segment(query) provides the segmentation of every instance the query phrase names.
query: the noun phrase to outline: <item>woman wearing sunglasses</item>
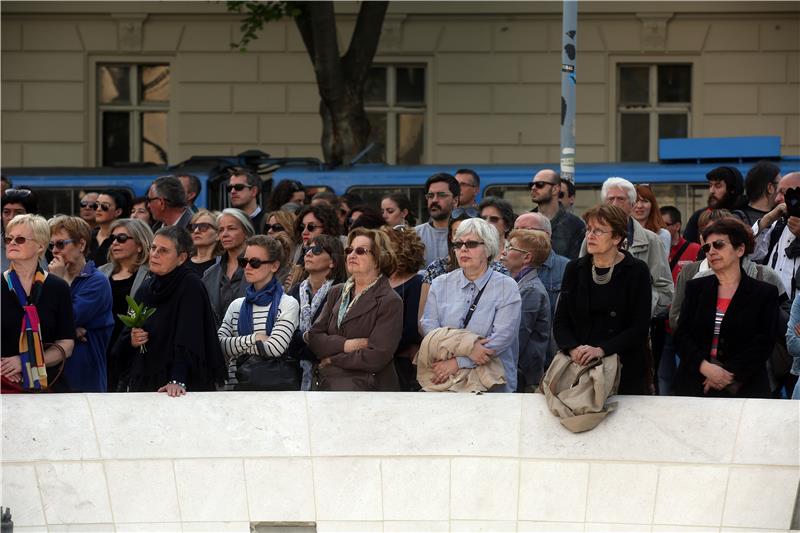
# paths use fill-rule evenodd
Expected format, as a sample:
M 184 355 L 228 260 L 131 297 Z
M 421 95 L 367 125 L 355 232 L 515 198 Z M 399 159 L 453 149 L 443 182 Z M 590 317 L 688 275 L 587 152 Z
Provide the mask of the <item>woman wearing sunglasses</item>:
M 311 351 L 303 337 L 320 315 L 329 295 L 331 287 L 346 281 L 346 275 L 344 250 L 340 238 L 327 235 L 320 235 L 312 239 L 305 255 L 303 280 L 289 290 L 289 295 L 295 298 L 300 304 L 299 326 L 295 332 L 288 352 L 299 360 L 303 371 L 301 390 L 311 390 L 313 364 L 317 359 Z
M 469 352 L 458 354 L 450 359 L 434 362 L 429 369 L 418 366 L 418 377 L 430 373 L 433 386 L 455 384 L 472 369 L 488 364 L 496 357 L 502 364 L 503 378 L 498 378 L 491 390 L 497 392 L 515 392 L 517 384 L 518 335 L 521 309 L 520 293 L 514 280 L 489 268 L 489 264 L 498 253 L 499 236 L 495 228 L 483 219 L 472 218 L 461 222 L 456 231 L 452 245 L 459 268 L 435 279 L 431 285 L 420 324 L 421 332 L 424 336 L 436 329 L 445 327 L 466 330 L 478 336 Z M 432 390 L 442 390 L 435 386 Z
M 771 394 L 766 363 L 773 349 L 778 320 L 779 292 L 774 285 L 749 276 L 742 266 L 742 259 L 753 251 L 754 243 L 752 231 L 740 221 L 730 218 L 724 218 L 713 223 L 703 231 L 703 250 L 713 275 L 709 274 L 688 281 L 674 340 L 680 360 L 674 383 L 677 395 L 726 397 L 769 398 Z
M 650 273 L 646 262 L 635 258 L 622 248 L 628 229 L 628 217 L 623 209 L 616 206 L 603 204 L 585 212 L 587 255 L 568 263 L 565 270 L 553 325 L 555 340 L 561 352 L 579 365 L 585 365 L 617 353 L 621 366 L 618 394 L 650 394 L 648 370 L 645 351 L 650 322 L 651 296 Z
M 347 272 L 350 276 L 346 282 L 331 289 L 321 315 L 306 334 L 309 347 L 318 358 L 319 390 L 350 391 L 399 391 L 399 383 L 393 360 L 402 332 L 403 302 L 390 285 L 388 277 L 395 269 L 396 260 L 387 236 L 380 230 L 357 228 L 348 235 L 348 246 L 345 250 Z
M 192 217 L 188 228 L 192 238 L 194 249 L 191 258 L 186 264 L 189 269 L 194 271 L 201 278 L 206 270 L 215 264 L 223 251 L 222 245 L 219 241 L 219 233 L 217 223 L 218 214 L 212 212 L 205 209 L 199 209 Z
M 299 243 L 302 247 L 302 253 L 297 260 L 302 264 L 306 250 L 312 239 L 322 234 L 334 236 L 340 235 L 340 229 L 339 220 L 335 210 L 327 205 L 323 204 L 305 206 L 298 214 L 295 221 L 294 230 L 295 236 L 301 239 Z
M 111 233 L 111 224 L 117 219 L 123 216 L 123 214 L 128 212 L 127 204 L 127 200 L 123 194 L 117 191 L 104 191 L 99 194 L 95 203 L 95 218 L 96 226 L 93 230 L 89 244 L 89 259 L 93 261 L 97 267 L 104 265 L 107 261 L 108 253 L 111 243 L 108 239 Z
M 151 273 L 136 294 L 135 299 L 139 304 L 155 309 L 155 313 L 146 320 L 141 328 L 124 329 L 114 348 L 115 356 L 130 369 L 123 389 L 131 392 L 162 392 L 171 397 L 181 396 L 188 391 L 212 391 L 224 383 L 226 373 L 224 359 L 216 333 L 215 319 L 204 284 L 185 265 L 192 248 L 192 240 L 187 230 L 177 226 L 165 226 L 156 232 L 149 252 L 149 269 Z
M 64 279 L 70 286 L 73 311 L 76 329 L 75 333 L 76 343 L 72 355 L 65 364 L 63 377 L 68 388 L 73 392 L 107 392 L 107 374 L 106 355 L 114 326 L 111 288 L 107 277 L 95 267 L 92 261 L 85 261 L 92 230 L 81 217 L 57 216 L 50 220 L 51 237 L 49 245 L 53 258 L 49 265 L 49 272 Z
M 516 218 L 512 205 L 507 201 L 500 198 L 490 196 L 485 198 L 480 202 L 479 207 L 480 218 L 490 223 L 497 230 L 499 237 L 499 247 L 500 253 L 495 259 L 500 261 L 502 257 L 502 253 L 505 248 L 507 235 L 513 229 Z
M 117 392 L 122 378 L 127 372 L 116 359 L 112 349 L 124 326 L 118 316 L 127 314 L 128 308 L 127 296 L 134 296 L 149 273 L 148 265 L 149 251 L 153 238 L 151 227 L 139 219 L 117 219 L 111 226 L 111 235 L 108 239 L 112 242 L 109 254 L 109 262 L 97 269 L 108 277 L 111 286 L 114 327 L 109 344 L 107 355 L 107 386 L 109 392 Z
M 50 241 L 50 227 L 43 217 L 31 214 L 22 214 L 6 222 L 4 242 L 10 266 L 3 274 L 2 287 L 2 317 L 0 373 L 2 377 L 2 392 L 48 390 L 66 390 L 60 379 L 53 387 L 53 380 L 58 373 L 57 367 L 65 356 L 70 358 L 75 344 L 75 326 L 69 285 L 59 277 L 45 272 L 40 264 Z M 26 318 L 31 325 L 30 334 L 21 326 Z

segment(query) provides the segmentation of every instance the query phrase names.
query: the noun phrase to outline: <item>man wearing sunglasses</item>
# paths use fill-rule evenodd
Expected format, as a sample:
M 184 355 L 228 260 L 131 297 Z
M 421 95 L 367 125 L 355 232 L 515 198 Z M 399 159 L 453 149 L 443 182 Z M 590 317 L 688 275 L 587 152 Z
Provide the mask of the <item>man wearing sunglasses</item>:
M 156 179 L 152 184 L 147 194 L 147 204 L 153 217 L 159 222 L 155 230 L 168 226 L 176 226 L 187 229 L 191 222 L 192 212 L 186 208 L 186 194 L 182 183 L 176 176 L 163 176 Z
M 261 181 L 258 175 L 247 169 L 238 167 L 229 170 L 230 176 L 227 186 L 231 206 L 241 210 L 248 216 L 257 234 L 265 233 L 264 228 L 264 219 L 266 212 L 262 210 L 258 202 L 261 191 Z
M 565 209 L 558 200 L 562 187 L 560 176 L 557 172 L 551 169 L 544 169 L 535 174 L 530 185 L 531 200 L 538 205 L 531 211 L 540 213 L 549 219 L 552 227 L 551 244 L 556 253 L 569 259 L 576 259 L 580 251 L 581 244 L 585 235 L 585 225 L 582 220 Z
M 425 264 L 429 265 L 438 258 L 449 256 L 448 241 L 448 225 L 451 214 L 458 205 L 461 190 L 459 183 L 454 176 L 443 172 L 435 174 L 428 178 L 425 185 L 427 205 L 430 216 L 430 220 L 415 227 L 417 233 L 425 246 Z

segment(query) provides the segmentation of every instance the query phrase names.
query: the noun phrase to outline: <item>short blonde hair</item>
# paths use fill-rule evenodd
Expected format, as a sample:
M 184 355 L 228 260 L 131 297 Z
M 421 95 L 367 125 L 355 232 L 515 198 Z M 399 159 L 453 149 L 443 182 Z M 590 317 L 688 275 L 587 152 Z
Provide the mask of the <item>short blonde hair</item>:
M 370 251 L 374 259 L 381 274 L 388 277 L 396 270 L 397 262 L 392 244 L 388 236 L 382 230 L 370 229 L 359 227 L 352 230 L 348 235 L 348 247 L 356 237 L 361 236 L 369 238 L 371 241 Z
M 544 231 L 534 230 L 519 229 L 512 231 L 509 235 L 508 240 L 516 239 L 521 249 L 527 250 L 532 255 L 531 265 L 535 267 L 541 266 L 550 254 L 551 246 L 549 237 Z
M 115 220 L 110 226 L 110 234 L 117 228 L 121 227 L 125 228 L 136 244 L 143 249 L 138 253 L 134 262 L 137 267 L 147 263 L 149 259 L 149 250 L 154 237 L 152 230 L 148 224 L 138 219 L 123 218 Z M 107 258 L 110 263 L 112 263 L 114 273 L 118 272 L 120 267 L 114 258 L 109 246 Z
M 59 215 L 49 219 L 49 224 L 51 235 L 62 230 L 66 231 L 73 240 L 78 241 L 83 240 L 85 245 L 82 252 L 85 257 L 89 255 L 90 244 L 92 235 L 92 230 L 86 221 L 79 217 L 64 215 Z
M 14 217 L 6 226 L 6 235 L 10 232 L 12 228 L 21 225 L 27 225 L 31 230 L 32 236 L 32 240 L 41 246 L 42 250 L 38 254 L 39 259 L 44 256 L 49 244 L 51 234 L 50 227 L 47 221 L 44 217 L 34 214 L 21 214 Z

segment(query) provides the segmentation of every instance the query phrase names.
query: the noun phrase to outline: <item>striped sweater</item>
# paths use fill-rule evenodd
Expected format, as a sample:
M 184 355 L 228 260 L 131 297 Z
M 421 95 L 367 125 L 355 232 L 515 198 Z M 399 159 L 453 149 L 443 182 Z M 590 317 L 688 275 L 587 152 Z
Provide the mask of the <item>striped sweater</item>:
M 275 323 L 271 332 L 265 331 L 269 306 L 265 307 L 254 305 L 253 310 L 254 334 L 243 336 L 238 336 L 238 321 L 240 310 L 245 298 L 237 298 L 229 305 L 222 323 L 218 331 L 218 335 L 225 358 L 231 360 L 245 354 L 258 354 L 255 332 L 263 332 L 270 336 L 264 344 L 267 355 L 271 357 L 278 357 L 284 354 L 299 323 L 299 304 L 293 297 L 284 294 L 280 301 Z

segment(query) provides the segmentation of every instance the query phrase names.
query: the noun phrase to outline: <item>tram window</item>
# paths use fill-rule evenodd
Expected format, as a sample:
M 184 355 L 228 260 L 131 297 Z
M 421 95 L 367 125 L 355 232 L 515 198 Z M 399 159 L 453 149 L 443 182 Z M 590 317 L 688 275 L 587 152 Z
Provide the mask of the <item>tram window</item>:
M 428 220 L 429 215 L 427 209 L 427 203 L 424 197 L 425 192 L 423 186 L 405 187 L 398 186 L 396 187 L 389 186 L 377 187 L 352 187 L 346 192 L 357 194 L 363 198 L 365 204 L 380 210 L 380 204 L 383 197 L 390 194 L 399 193 L 408 197 L 411 201 L 411 203 L 417 223 Z

